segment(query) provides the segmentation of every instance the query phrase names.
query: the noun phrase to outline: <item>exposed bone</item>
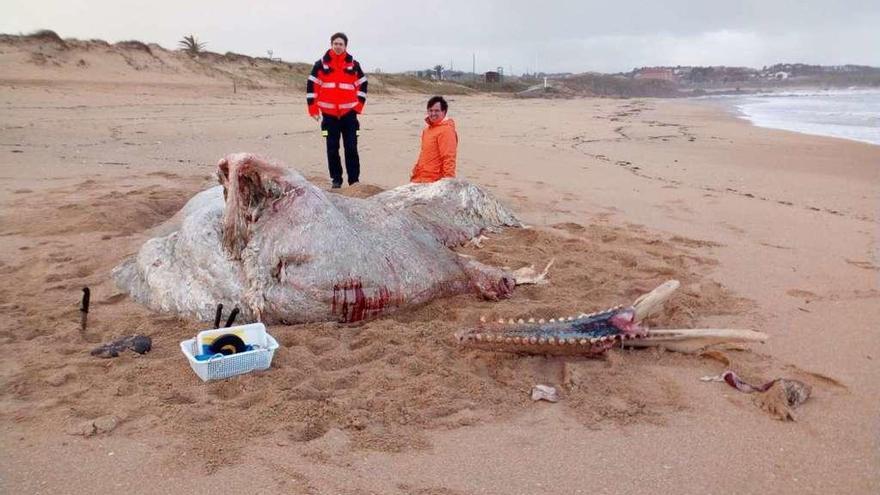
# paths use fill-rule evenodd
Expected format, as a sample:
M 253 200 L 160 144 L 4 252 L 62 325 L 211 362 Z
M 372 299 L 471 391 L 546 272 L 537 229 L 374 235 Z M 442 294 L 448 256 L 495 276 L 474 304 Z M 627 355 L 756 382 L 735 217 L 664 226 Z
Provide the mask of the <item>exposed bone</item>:
M 482 248 L 482 242 L 489 239 L 485 235 L 480 235 L 468 241 L 475 247 L 478 248 Z
M 641 321 L 655 313 L 661 309 L 663 304 L 681 284 L 676 280 L 669 280 L 648 293 L 643 295 L 636 299 L 632 305 L 635 311 L 635 321 Z
M 535 385 L 531 392 L 531 398 L 533 401 L 544 400 L 551 402 L 559 402 L 559 394 L 557 390 L 553 387 L 544 385 Z
M 537 273 L 533 266 L 529 266 L 521 268 L 512 272 L 516 285 L 531 284 L 547 284 L 546 277 L 550 268 L 555 263 L 555 257 L 547 264 L 541 273 Z
M 716 344 L 738 342 L 764 342 L 769 338 L 768 334 L 751 330 L 731 329 L 659 329 L 657 330 L 648 330 L 647 337 L 636 337 L 626 343 L 626 347 L 664 347 L 670 350 L 682 352 L 692 352 Z

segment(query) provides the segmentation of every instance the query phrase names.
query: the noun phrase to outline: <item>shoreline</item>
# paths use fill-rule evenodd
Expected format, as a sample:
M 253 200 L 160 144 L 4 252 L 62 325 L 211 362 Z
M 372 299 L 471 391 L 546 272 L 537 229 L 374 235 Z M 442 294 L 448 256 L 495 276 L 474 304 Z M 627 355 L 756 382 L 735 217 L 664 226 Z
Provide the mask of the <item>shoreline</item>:
M 836 89 L 804 88 L 780 93 L 772 92 L 747 95 L 729 95 L 694 98 L 692 101 L 716 104 L 721 108 L 740 119 L 744 120 L 757 127 L 776 130 L 780 130 L 812 136 L 827 137 L 873 145 L 880 146 L 880 127 L 862 127 L 860 134 L 866 134 L 873 128 L 875 136 L 870 139 L 860 136 L 847 135 L 847 130 L 853 131 L 847 126 L 778 120 L 774 121 L 751 114 L 742 108 L 748 98 L 770 98 L 774 97 L 783 98 L 797 97 L 826 96 L 832 95 L 841 96 L 863 95 L 874 96 L 880 98 L 880 89 L 864 88 Z M 880 122 L 880 113 L 874 117 Z M 818 128 L 808 129 L 810 125 Z
M 872 325 L 880 318 L 876 229 L 880 151 L 876 146 L 755 127 L 716 107 L 689 101 L 636 99 L 516 100 L 473 95 L 448 98 L 461 137 L 459 171 L 463 178 L 482 184 L 536 229 L 519 235 L 492 235 L 486 249 L 468 251 L 498 264 L 536 263 L 554 252 L 565 257 L 551 274 L 551 285 L 516 291 L 512 300 L 491 303 L 463 296 L 351 328 L 327 324 L 269 329 L 282 343 L 271 371 L 204 385 L 192 373 L 176 345 L 202 324 L 149 312 L 116 291 L 108 271 L 150 237 L 149 229 L 168 217 L 191 195 L 213 184 L 213 166 L 226 152 L 251 151 L 274 157 L 312 178 L 327 175 L 320 137 L 297 94 L 268 91 L 239 93 L 235 101 L 171 87 L 143 96 L 123 91 L 0 87 L 7 146 L 0 168 L 3 177 L 2 254 L 8 317 L 2 336 L 11 356 L 0 368 L 1 444 L 20 453 L 0 473 L 9 491 L 101 492 L 130 487 L 146 492 L 197 493 L 215 485 L 273 491 L 422 493 L 575 493 L 589 479 L 602 478 L 607 492 L 872 493 L 880 486 L 875 428 L 876 366 L 880 346 Z M 796 376 L 812 382 L 816 390 L 795 424 L 774 421 L 752 404 L 751 397 L 698 379 L 723 369 L 716 361 L 671 353 L 619 352 L 610 360 L 571 360 L 459 351 L 446 338 L 480 316 L 582 310 L 627 301 L 631 292 L 673 275 L 688 280 L 663 323 L 753 329 L 772 334 L 767 345 L 728 354 L 757 377 Z M 385 189 L 403 183 L 416 156 L 425 94 L 373 95 L 362 118 L 362 181 Z M 89 327 L 96 341 L 134 330 L 153 334 L 155 349 L 147 356 L 95 362 L 77 329 L 74 295 L 83 284 L 93 287 L 95 310 Z M 121 419 L 115 431 L 88 438 L 66 433 L 68 427 L 109 413 Z M 536 382 L 564 385 L 560 404 L 530 403 L 526 391 Z M 219 420 L 255 436 L 253 443 L 208 438 Z M 154 486 L 133 483 L 144 470 L 154 473 Z M 632 452 L 639 452 L 640 477 L 632 478 Z

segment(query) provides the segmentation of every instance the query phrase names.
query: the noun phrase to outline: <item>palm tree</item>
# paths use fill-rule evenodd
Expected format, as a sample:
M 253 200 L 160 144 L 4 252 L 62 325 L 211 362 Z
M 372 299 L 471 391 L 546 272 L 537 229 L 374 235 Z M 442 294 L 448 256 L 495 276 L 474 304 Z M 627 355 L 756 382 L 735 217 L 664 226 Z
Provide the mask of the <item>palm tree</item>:
M 191 34 L 191 35 L 182 37 L 184 38 L 179 41 L 180 48 L 192 55 L 197 55 L 203 50 L 207 43 L 199 42 L 195 36 Z

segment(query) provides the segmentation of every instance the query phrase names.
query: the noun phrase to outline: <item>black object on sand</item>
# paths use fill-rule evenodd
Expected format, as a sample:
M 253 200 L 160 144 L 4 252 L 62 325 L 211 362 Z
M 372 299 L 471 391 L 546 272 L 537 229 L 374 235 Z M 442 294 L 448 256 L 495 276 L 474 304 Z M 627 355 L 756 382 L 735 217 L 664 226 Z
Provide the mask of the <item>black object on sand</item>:
M 236 318 L 240 311 L 238 307 L 235 307 L 230 314 L 225 326 L 227 328 L 232 326 Z
M 81 318 L 81 331 L 84 332 L 86 331 L 89 308 L 90 300 L 90 290 L 87 286 L 82 289 L 83 293 L 81 307 L 80 306 Z
M 224 304 L 220 303 L 217 305 L 213 328 L 215 329 L 219 328 L 220 323 L 222 316 L 223 305 Z
M 150 337 L 138 334 L 117 339 L 92 350 L 91 355 L 104 358 L 113 358 L 118 357 L 120 353 L 126 350 L 130 350 L 142 355 L 151 350 L 152 342 Z

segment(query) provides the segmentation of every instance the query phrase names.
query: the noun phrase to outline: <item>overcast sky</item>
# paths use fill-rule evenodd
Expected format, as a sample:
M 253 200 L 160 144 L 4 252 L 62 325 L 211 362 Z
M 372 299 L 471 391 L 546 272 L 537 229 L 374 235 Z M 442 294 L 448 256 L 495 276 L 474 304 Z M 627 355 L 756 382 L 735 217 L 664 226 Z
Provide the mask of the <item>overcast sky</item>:
M 111 42 L 134 39 L 174 49 L 181 36 L 193 33 L 212 51 L 264 56 L 269 49 L 286 61 L 314 62 L 329 45 L 329 35 L 341 29 L 350 37 L 349 51 L 369 70 L 398 71 L 427 68 L 439 64 L 470 72 L 474 53 L 478 72 L 501 66 L 506 71 L 584 72 L 588 71 L 615 72 L 656 65 L 718 65 L 759 67 L 779 62 L 799 62 L 828 65 L 857 64 L 880 66 L 880 0 L 665 0 L 661 1 L 593 0 L 490 0 L 329 1 L 161 0 L 139 1 L 113 0 L 0 0 L 0 33 L 28 33 L 38 29 L 52 29 L 63 37 L 104 39 Z

